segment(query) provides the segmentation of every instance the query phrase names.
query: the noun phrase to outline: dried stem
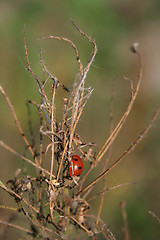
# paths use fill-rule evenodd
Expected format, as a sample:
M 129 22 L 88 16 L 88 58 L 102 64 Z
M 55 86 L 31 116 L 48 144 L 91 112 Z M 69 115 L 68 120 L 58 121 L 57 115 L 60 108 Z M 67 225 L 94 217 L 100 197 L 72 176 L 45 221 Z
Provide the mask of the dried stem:
M 47 37 L 43 37 L 36 39 L 39 40 L 54 39 L 67 42 L 70 46 L 71 44 L 71 46 L 74 50 L 76 54 L 76 57 L 78 64 L 80 74 L 82 75 L 83 69 L 82 70 L 82 65 L 80 59 L 78 50 L 75 44 L 70 40 L 64 37 L 52 36 L 45 36 Z
M 87 202 L 91 202 L 89 201 L 93 200 L 99 196 L 104 196 L 105 193 L 109 191 L 114 190 L 120 187 L 126 186 L 132 184 L 136 184 L 134 182 L 130 182 L 128 183 L 119 184 L 117 185 L 112 187 L 104 188 L 103 189 L 101 192 L 96 194 L 92 197 L 88 199 L 87 198 Z M 98 224 L 97 222 L 96 226 Z
M 20 201 L 23 201 L 26 205 L 32 209 L 37 213 L 39 213 L 39 211 L 24 199 L 19 195 L 10 189 L 8 188 L 0 181 L 0 187 L 9 193 L 13 196 L 17 197 Z
M 110 104 L 110 134 L 112 133 L 113 129 L 113 110 L 114 98 L 115 82 L 116 81 L 114 81 L 112 89 L 112 92 Z M 104 193 L 103 195 L 102 193 L 101 198 L 98 211 L 96 222 L 96 225 L 98 225 L 99 220 L 103 204 L 104 200 Z M 108 153 L 108 155 L 104 163 L 104 169 L 106 169 L 110 158 L 111 152 L 111 148 L 110 146 Z M 105 189 L 107 179 L 106 176 L 108 175 L 106 175 L 104 180 L 103 187 L 103 192 Z
M 150 210 L 149 213 L 150 214 L 160 223 L 160 219 L 155 213 Z
M 36 168 L 43 171 L 44 172 L 49 175 L 50 175 L 50 172 L 38 165 L 33 162 L 29 159 L 18 153 L 13 149 L 7 145 L 2 141 L 0 141 L 0 146 L 4 148 L 8 151 L 15 155 L 24 160 Z M 52 177 L 55 178 L 54 174 Z
M 14 224 L 6 222 L 7 221 L 0 220 L 0 222 L 1 224 L 15 228 L 19 230 L 21 230 L 25 232 L 34 236 L 35 234 L 35 233 L 29 230 Z
M 39 165 L 39 162 L 34 153 L 31 146 L 30 145 L 21 127 L 17 117 L 14 109 L 7 95 L 2 87 L 0 85 L 0 90 L 2 94 L 7 102 L 11 112 L 15 121 L 17 127 L 23 139 L 32 155 L 37 165 Z
M 123 228 L 124 232 L 124 239 L 126 240 L 130 240 L 130 237 L 128 229 L 127 217 L 126 210 L 126 202 L 124 201 L 123 200 L 120 204 L 120 205 L 122 212 L 123 219 L 124 223 L 124 230 Z
M 34 74 L 31 68 L 29 61 L 27 48 L 25 36 L 25 26 L 24 24 L 23 31 L 24 46 L 26 58 L 28 70 L 36 81 L 40 89 L 43 96 L 48 107 L 50 107 L 50 104 L 48 100 L 47 96 L 41 83 L 37 76 Z
M 139 91 L 140 85 L 142 79 L 142 75 L 143 63 L 142 56 L 138 49 L 136 49 L 135 54 L 136 52 L 138 56 L 140 61 L 140 67 L 139 71 L 137 84 L 136 88 L 129 104 L 126 111 L 115 128 L 112 133 L 103 146 L 97 155 L 96 160 L 97 162 L 101 160 L 101 159 L 109 148 L 111 144 L 112 144 L 114 140 L 117 136 L 117 135 L 124 124 L 131 110 L 136 98 Z

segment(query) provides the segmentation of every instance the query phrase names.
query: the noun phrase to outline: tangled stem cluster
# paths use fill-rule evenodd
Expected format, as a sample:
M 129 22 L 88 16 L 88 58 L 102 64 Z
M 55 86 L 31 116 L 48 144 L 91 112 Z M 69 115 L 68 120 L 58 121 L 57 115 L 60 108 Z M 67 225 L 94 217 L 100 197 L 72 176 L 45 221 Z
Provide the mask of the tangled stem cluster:
M 18 157 L 36 169 L 35 176 L 23 175 L 19 177 L 21 170 L 17 170 L 13 179 L 9 179 L 6 185 L 0 181 L 0 187 L 13 197 L 19 207 L 16 209 L 10 209 L 22 213 L 32 226 L 32 230 L 28 230 L 19 226 L 0 220 L 0 223 L 17 228 L 31 235 L 35 239 L 70 239 L 79 232 L 88 235 L 93 239 L 101 233 L 107 239 L 116 239 L 113 233 L 106 226 L 102 221 L 100 217 L 103 204 L 104 194 L 108 191 L 131 183 L 120 184 L 107 189 L 106 184 L 106 175 L 127 156 L 143 138 L 147 133 L 160 113 L 160 105 L 157 107 L 147 125 L 127 149 L 112 165 L 108 166 L 109 159 L 111 152 L 111 147 L 119 132 L 125 123 L 137 96 L 142 78 L 143 63 L 141 54 L 136 43 L 132 46 L 132 50 L 138 57 L 140 64 L 138 78 L 134 83 L 128 80 L 130 84 L 131 97 L 126 110 L 115 127 L 113 127 L 113 109 L 114 89 L 113 87 L 110 109 L 110 135 L 99 149 L 98 153 L 93 152 L 94 143 L 84 143 L 78 133 L 76 128 L 86 104 L 92 93 L 92 89 L 85 86 L 85 80 L 96 55 L 97 51 L 97 47 L 95 41 L 74 24 L 72 20 L 74 26 L 80 34 L 88 40 L 93 46 L 93 51 L 87 64 L 84 68 L 80 59 L 79 52 L 75 44 L 70 40 L 64 37 L 50 36 L 40 38 L 37 40 L 53 39 L 64 42 L 72 47 L 75 53 L 79 71 L 73 84 L 73 89 L 70 89 L 66 86 L 55 76 L 49 72 L 43 58 L 43 52 L 41 48 L 40 53 L 40 62 L 44 72 L 47 76 L 47 80 L 42 82 L 32 70 L 29 59 L 25 35 L 25 25 L 23 30 L 24 46 L 27 66 L 26 68 L 38 85 L 38 90 L 40 94 L 40 103 L 37 103 L 32 100 L 27 101 L 28 110 L 32 104 L 37 108 L 40 120 L 39 137 L 40 135 L 39 149 L 35 149 L 25 135 L 18 120 L 14 109 L 4 89 L 0 86 L 0 90 L 8 105 L 17 127 L 24 141 L 31 156 L 30 158 L 20 154 L 2 141 L 0 141 L 0 146 Z M 72 158 L 76 151 L 84 160 L 90 162 L 90 167 L 85 172 L 83 177 L 69 175 L 69 168 L 72 163 Z M 58 87 L 62 88 L 69 96 L 63 99 L 63 106 L 64 110 L 62 118 L 60 122 L 57 121 L 55 111 L 56 107 L 55 100 Z M 89 174 L 101 161 L 105 155 L 107 155 L 103 170 L 93 181 L 84 186 Z M 89 202 L 98 196 L 102 197 L 101 198 L 97 216 L 86 214 L 90 207 Z M 91 192 L 98 181 L 104 179 L 101 191 L 91 198 L 88 197 Z M 51 82 L 51 99 L 47 94 L 45 88 L 47 81 Z M 49 170 L 45 165 L 45 157 L 49 155 L 50 165 Z M 126 236 L 129 236 L 126 224 L 125 227 Z M 123 206 L 123 215 L 125 215 Z

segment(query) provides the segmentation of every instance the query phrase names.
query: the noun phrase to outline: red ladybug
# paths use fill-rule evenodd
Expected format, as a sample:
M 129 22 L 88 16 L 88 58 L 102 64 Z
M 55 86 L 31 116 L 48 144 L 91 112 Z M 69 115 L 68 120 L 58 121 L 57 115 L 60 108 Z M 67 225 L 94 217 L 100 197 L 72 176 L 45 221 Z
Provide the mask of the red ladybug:
M 77 155 L 75 155 L 72 157 L 73 169 L 73 175 L 76 176 L 80 176 L 83 170 L 83 162 L 81 158 Z M 69 175 L 72 176 L 72 168 L 70 164 L 69 171 Z

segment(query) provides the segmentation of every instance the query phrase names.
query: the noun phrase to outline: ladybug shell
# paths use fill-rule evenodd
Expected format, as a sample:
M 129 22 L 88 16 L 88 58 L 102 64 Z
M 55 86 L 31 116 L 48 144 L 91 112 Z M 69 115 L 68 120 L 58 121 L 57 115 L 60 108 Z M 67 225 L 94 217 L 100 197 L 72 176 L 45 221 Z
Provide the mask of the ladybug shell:
M 75 155 L 72 157 L 73 169 L 73 175 L 76 176 L 80 176 L 83 170 L 83 162 L 81 158 L 77 155 Z M 69 175 L 72 176 L 72 168 L 70 164 L 69 171 Z

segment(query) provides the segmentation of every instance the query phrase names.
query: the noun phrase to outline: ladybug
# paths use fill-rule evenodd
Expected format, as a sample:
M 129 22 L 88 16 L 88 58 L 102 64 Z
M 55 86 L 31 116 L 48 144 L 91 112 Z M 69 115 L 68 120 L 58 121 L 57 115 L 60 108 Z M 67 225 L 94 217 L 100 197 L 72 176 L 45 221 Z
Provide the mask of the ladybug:
M 81 158 L 77 155 L 75 155 L 72 157 L 73 171 L 73 175 L 76 176 L 80 176 L 83 170 L 83 162 Z M 69 171 L 69 175 L 72 176 L 72 167 L 70 164 Z

